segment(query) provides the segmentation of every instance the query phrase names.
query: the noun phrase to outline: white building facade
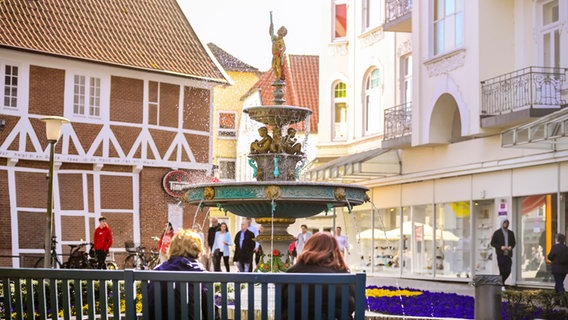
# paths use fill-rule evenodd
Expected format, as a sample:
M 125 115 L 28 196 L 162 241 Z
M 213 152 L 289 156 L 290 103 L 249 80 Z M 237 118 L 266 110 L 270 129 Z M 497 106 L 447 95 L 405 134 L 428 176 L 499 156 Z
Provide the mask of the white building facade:
M 320 59 L 320 88 L 318 166 L 304 177 L 311 180 L 335 180 L 367 185 L 372 201 L 338 217 L 335 222 L 349 238 L 352 247 L 348 262 L 352 268 L 404 277 L 470 281 L 475 274 L 499 274 L 495 254 L 489 244 L 491 236 L 504 218 L 509 219 L 517 240 L 513 258 L 513 271 L 506 284 L 552 287 L 553 281 L 545 257 L 558 233 L 566 233 L 566 193 L 568 189 L 568 153 L 564 144 L 568 87 L 565 79 L 568 66 L 568 0 L 538 1 L 393 0 L 375 1 L 347 1 L 333 0 L 322 4 L 323 20 L 322 49 Z

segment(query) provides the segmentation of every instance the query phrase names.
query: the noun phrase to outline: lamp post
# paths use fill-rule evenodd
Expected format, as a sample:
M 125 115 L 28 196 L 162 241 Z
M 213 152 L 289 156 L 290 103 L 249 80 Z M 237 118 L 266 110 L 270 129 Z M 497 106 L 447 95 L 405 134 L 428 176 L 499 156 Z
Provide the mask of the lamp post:
M 48 175 L 48 190 L 47 207 L 46 222 L 45 245 L 44 264 L 44 268 L 51 268 L 51 257 L 50 253 L 51 249 L 51 242 L 53 226 L 53 182 L 54 160 L 54 147 L 58 140 L 59 140 L 61 125 L 70 122 L 69 120 L 63 117 L 54 116 L 50 116 L 39 119 L 46 123 L 46 136 L 50 146 L 49 174 Z

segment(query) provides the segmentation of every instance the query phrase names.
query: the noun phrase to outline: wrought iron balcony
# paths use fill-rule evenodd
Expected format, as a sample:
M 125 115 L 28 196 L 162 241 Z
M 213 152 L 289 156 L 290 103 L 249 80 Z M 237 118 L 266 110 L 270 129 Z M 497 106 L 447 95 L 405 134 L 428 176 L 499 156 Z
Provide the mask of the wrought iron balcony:
M 411 101 L 406 103 L 389 108 L 384 111 L 385 126 L 384 135 L 382 146 L 384 148 L 400 147 L 410 145 L 410 139 L 412 131 L 412 105 Z
M 525 122 L 534 118 L 541 117 L 566 106 L 567 102 L 562 92 L 564 83 L 568 69 L 564 68 L 536 67 L 528 67 L 481 82 L 482 101 L 481 112 L 481 127 L 505 127 Z
M 412 32 L 411 25 L 412 0 L 386 0 L 385 5 L 385 22 L 384 29 L 385 31 L 402 32 Z

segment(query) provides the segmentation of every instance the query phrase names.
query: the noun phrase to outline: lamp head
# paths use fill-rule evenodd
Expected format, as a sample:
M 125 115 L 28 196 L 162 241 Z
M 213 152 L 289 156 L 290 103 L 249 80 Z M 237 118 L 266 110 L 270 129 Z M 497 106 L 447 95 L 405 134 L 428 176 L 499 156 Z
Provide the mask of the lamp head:
M 60 134 L 61 125 L 69 122 L 71 121 L 63 117 L 55 116 L 49 116 L 47 117 L 40 118 L 40 120 L 46 123 L 46 136 L 48 141 L 51 142 L 57 142 L 59 138 Z

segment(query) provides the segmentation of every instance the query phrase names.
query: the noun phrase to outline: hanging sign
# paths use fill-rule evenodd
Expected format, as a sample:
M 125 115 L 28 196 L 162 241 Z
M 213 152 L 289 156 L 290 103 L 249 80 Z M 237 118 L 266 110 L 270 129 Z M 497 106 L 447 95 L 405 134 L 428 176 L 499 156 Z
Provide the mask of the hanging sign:
M 191 186 L 191 176 L 187 172 L 180 170 L 175 170 L 169 172 L 163 177 L 162 186 L 165 192 L 169 195 L 173 197 L 179 198 L 183 196 L 188 188 Z

